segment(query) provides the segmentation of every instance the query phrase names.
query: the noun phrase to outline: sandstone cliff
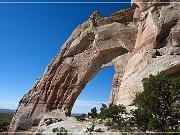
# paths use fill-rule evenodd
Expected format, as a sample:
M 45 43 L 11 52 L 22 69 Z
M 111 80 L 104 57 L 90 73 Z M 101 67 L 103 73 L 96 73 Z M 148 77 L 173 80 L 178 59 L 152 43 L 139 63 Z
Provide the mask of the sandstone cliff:
M 64 44 L 59 53 L 47 67 L 42 77 L 38 79 L 34 86 L 32 88 L 21 100 L 11 123 L 9 131 L 16 131 L 31 130 L 33 126 L 38 126 L 40 120 L 47 114 L 52 112 L 69 115 L 73 106 L 75 101 L 87 83 L 102 69 L 112 65 L 115 67 L 115 71 L 112 90 L 109 103 L 119 104 L 130 105 L 136 92 L 141 92 L 143 89 L 141 80 L 151 74 L 156 74 L 159 72 L 164 71 L 168 74 L 175 75 L 179 75 L 180 71 L 180 6 L 178 3 L 170 2 L 168 3 L 162 0 L 132 0 L 132 4 L 135 8 L 119 11 L 106 18 L 99 13 L 95 11 L 90 18 L 75 29 L 69 39 Z

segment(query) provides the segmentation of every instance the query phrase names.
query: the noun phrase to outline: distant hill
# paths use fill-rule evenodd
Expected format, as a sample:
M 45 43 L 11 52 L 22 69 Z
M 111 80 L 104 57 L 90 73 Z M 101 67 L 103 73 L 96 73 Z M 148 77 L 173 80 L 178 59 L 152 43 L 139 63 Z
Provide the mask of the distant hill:
M 73 113 L 72 112 L 71 117 L 79 116 L 83 113 Z
M 8 109 L 0 109 L 0 113 L 14 113 L 15 111 L 16 110 Z
M 15 110 L 7 109 L 0 109 L 0 132 L 5 132 L 7 131 L 9 126 L 14 114 Z M 1 133 L 0 134 L 1 135 Z

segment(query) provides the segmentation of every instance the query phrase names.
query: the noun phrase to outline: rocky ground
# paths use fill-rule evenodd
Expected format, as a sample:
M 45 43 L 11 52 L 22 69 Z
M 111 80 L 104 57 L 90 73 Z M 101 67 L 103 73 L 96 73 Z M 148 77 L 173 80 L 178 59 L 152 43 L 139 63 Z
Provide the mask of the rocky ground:
M 59 118 L 44 118 L 41 122 L 40 126 L 38 128 L 38 132 L 35 133 L 35 135 L 39 133 L 45 135 L 52 135 L 60 133 L 58 134 L 62 135 L 90 135 L 88 134 L 95 135 L 100 135 L 109 134 L 107 135 L 115 134 L 119 134 L 117 131 L 109 129 L 100 122 L 100 120 L 88 119 L 87 119 L 84 121 L 77 121 L 76 118 L 72 117 L 63 117 Z

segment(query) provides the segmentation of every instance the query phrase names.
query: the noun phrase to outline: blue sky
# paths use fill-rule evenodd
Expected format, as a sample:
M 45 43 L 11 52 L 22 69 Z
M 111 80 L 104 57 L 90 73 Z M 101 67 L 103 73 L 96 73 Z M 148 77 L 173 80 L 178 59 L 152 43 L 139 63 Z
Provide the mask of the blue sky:
M 71 34 L 74 29 L 81 23 L 85 21 L 93 12 L 97 10 L 104 16 L 108 16 L 112 13 L 121 9 L 125 8 L 130 7 L 130 3 L 128 4 L 2 4 L 1 2 L 0 7 L 0 108 L 6 108 L 15 109 L 19 101 L 25 93 L 27 93 L 34 83 L 43 73 L 47 65 L 58 52 L 63 44 Z M 79 97 L 73 109 L 73 112 L 87 112 L 91 108 L 95 106 L 100 106 L 100 102 L 108 102 L 111 88 L 114 70 L 113 67 L 111 67 L 101 71 L 86 87 Z

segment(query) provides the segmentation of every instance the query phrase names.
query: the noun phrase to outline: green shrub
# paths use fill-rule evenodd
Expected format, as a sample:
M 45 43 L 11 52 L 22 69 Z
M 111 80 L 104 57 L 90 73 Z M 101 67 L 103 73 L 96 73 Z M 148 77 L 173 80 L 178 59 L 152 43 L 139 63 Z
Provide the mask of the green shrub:
M 159 73 L 159 74 L 155 76 L 151 75 L 147 78 L 143 79 L 143 83 L 144 91 L 141 93 L 137 93 L 134 100 L 134 105 L 138 108 L 131 113 L 134 117 L 134 121 L 136 125 L 140 130 L 144 131 L 148 130 L 162 132 L 170 132 L 168 131 L 175 132 L 180 132 L 179 126 L 180 124 L 180 77 L 175 77 L 167 76 L 163 73 Z
M 53 128 L 52 132 L 54 133 L 57 132 L 58 129 L 57 128 Z
M 129 128 L 130 122 L 130 118 L 126 116 L 129 115 L 125 107 L 126 106 L 120 105 L 116 105 L 110 104 L 108 108 L 105 104 L 102 104 L 102 106 L 100 110 L 101 110 L 98 116 L 99 118 L 104 119 L 105 123 L 104 122 L 105 126 L 108 126 L 113 129 L 117 129 L 123 132 L 124 131 L 131 131 L 130 126 Z
M 104 103 L 100 109 L 100 113 L 96 116 L 99 118 L 105 121 L 105 126 L 109 126 L 111 128 L 120 130 L 121 132 L 136 131 L 140 131 L 147 132 L 145 131 L 164 132 L 180 132 L 180 77 L 177 77 L 167 76 L 163 73 L 160 73 L 156 76 L 150 75 L 149 78 L 144 78 L 142 82 L 143 82 L 144 91 L 141 93 L 137 93 L 133 101 L 133 105 L 137 107 L 137 109 L 131 110 L 129 114 L 126 109 L 123 105 L 115 105 L 111 104 L 108 108 Z M 91 109 L 91 113 L 92 115 L 92 111 Z
M 88 117 L 95 118 L 97 118 L 97 114 L 98 115 L 96 107 L 95 107 L 90 110 L 92 111 L 88 113 Z
M 2 122 L 0 120 L 0 132 L 4 132 L 8 130 L 9 124 L 10 123 Z
M 58 128 L 57 126 L 57 128 L 53 128 L 52 132 L 55 133 L 57 133 L 57 135 L 67 135 L 67 130 L 63 127 Z
M 108 109 L 107 105 L 102 103 L 101 105 L 103 106 L 100 108 L 100 113 L 98 114 L 98 118 L 102 119 L 106 119 L 107 113 L 108 113 Z
M 104 123 L 105 126 L 109 126 L 110 127 L 112 125 L 114 125 L 114 121 L 113 123 L 112 119 L 106 119 L 106 121 Z

